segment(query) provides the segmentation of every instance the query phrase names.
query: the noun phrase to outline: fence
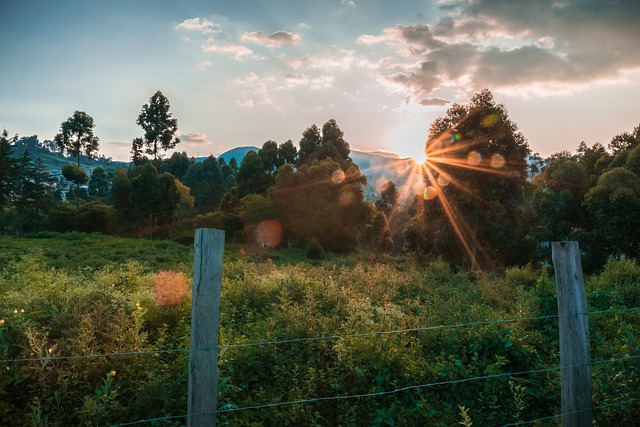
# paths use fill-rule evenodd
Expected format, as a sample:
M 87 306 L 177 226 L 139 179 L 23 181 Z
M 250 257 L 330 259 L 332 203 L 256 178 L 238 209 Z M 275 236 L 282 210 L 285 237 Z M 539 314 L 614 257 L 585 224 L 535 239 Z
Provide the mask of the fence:
M 311 342 L 355 338 L 372 338 L 378 336 L 463 328 L 470 328 L 501 324 L 558 319 L 559 323 L 571 318 L 585 319 L 592 316 L 640 312 L 640 308 L 586 312 L 586 306 L 580 311 L 555 315 L 493 320 L 392 330 L 377 331 L 362 333 L 332 335 L 281 340 L 270 340 L 224 345 L 217 345 L 217 336 L 204 343 L 194 343 L 193 336 L 200 318 L 195 313 L 192 317 L 192 342 L 189 348 L 126 352 L 77 356 L 63 356 L 0 360 L 0 363 L 15 363 L 39 361 L 45 364 L 56 360 L 85 359 L 104 357 L 120 357 L 150 354 L 175 353 L 191 353 L 190 361 L 197 360 L 199 355 L 205 354 L 208 360 L 217 360 L 217 351 L 222 349 L 264 346 L 279 346 Z M 521 376 L 556 371 L 589 368 L 598 365 L 635 361 L 640 358 L 640 354 L 624 357 L 613 357 L 600 360 L 581 360 L 577 363 L 562 363 L 557 367 L 516 372 L 506 372 L 490 375 L 475 376 L 453 380 L 411 385 L 377 392 L 347 395 L 311 397 L 303 399 L 240 407 L 228 403 L 218 408 L 217 403 L 210 410 L 195 409 L 196 403 L 188 408 L 186 414 L 145 419 L 122 423 L 114 426 L 142 425 L 174 420 L 184 420 L 193 425 L 193 421 L 205 419 L 208 423 L 215 422 L 215 415 L 295 405 L 302 405 L 330 401 L 365 399 L 402 393 L 410 390 L 431 388 L 489 379 Z M 560 413 L 516 423 L 503 424 L 506 426 L 531 424 L 544 421 L 558 419 L 573 415 L 582 415 L 586 412 L 617 406 L 622 406 L 640 401 L 640 396 L 623 401 L 594 406 L 590 403 L 577 409 L 565 409 L 564 404 Z M 221 258 L 219 264 L 207 273 L 200 275 L 194 272 L 194 307 L 197 303 L 196 292 L 203 289 L 195 285 L 199 278 L 220 276 Z M 202 242 L 207 239 L 202 236 L 201 246 L 206 246 L 210 243 Z M 206 252 L 196 250 L 196 258 Z M 208 386 L 216 383 L 209 379 Z M 190 363 L 190 372 L 195 371 Z M 215 240 L 220 243 L 220 235 Z M 190 378 L 190 392 L 192 383 Z M 211 388 L 213 395 L 215 390 Z

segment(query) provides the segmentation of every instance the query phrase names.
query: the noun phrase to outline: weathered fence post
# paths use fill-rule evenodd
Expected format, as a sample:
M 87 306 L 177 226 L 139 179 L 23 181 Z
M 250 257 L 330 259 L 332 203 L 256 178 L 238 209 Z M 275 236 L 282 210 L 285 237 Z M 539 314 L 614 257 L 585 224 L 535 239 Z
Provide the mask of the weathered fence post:
M 192 299 L 192 317 L 191 321 L 188 396 L 188 411 L 187 426 L 192 427 L 208 427 L 216 425 L 217 392 L 218 380 L 218 328 L 225 232 L 220 230 L 196 228 L 194 243 L 194 265 Z
M 592 399 L 591 365 L 587 307 L 578 242 L 572 241 L 552 243 L 552 256 L 555 273 L 557 290 L 560 354 L 561 376 L 561 407 L 563 427 L 583 427 L 592 425 L 592 415 L 591 411 Z

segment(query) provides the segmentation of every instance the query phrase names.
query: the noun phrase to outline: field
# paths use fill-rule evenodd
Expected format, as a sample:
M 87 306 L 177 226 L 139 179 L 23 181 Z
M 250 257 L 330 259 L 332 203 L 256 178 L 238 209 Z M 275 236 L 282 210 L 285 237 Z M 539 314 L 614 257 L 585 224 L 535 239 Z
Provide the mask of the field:
M 559 425 L 560 381 L 555 283 L 551 270 L 526 267 L 488 274 L 453 270 L 442 261 L 425 264 L 414 258 L 372 258 L 365 254 L 311 261 L 297 250 L 247 254 L 241 246 L 226 246 L 221 304 L 218 425 L 238 426 L 421 425 L 444 426 L 458 425 L 493 426 L 538 420 L 528 425 Z M 167 241 L 147 241 L 77 233 L 43 233 L 19 239 L 0 237 L 0 418 L 2 425 L 51 426 L 90 425 L 186 425 L 186 418 L 193 248 Z M 630 260 L 610 260 L 602 273 L 586 278 L 591 343 L 594 419 L 598 426 L 638 425 L 640 386 L 640 267 Z

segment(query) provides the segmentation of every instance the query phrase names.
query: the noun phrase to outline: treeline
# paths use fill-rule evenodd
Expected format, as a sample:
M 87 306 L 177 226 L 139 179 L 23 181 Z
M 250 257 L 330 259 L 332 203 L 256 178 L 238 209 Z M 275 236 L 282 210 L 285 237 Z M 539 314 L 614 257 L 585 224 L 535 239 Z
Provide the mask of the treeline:
M 323 251 L 346 252 L 367 248 L 378 254 L 409 252 L 428 260 L 440 257 L 452 264 L 471 268 L 492 268 L 548 260 L 550 240 L 579 240 L 587 270 L 598 270 L 609 257 L 638 258 L 640 254 L 640 127 L 613 137 L 609 145 L 581 143 L 575 153 L 560 152 L 545 160 L 531 153 L 528 143 L 509 117 L 505 105 L 497 104 L 487 89 L 476 94 L 467 105 L 456 104 L 432 124 L 426 145 L 427 163 L 413 169 L 426 190 L 401 205 L 402 195 L 394 182 L 386 182 L 377 200 L 366 201 L 363 191 L 367 179 L 351 159 L 349 145 L 335 120 L 305 129 L 297 147 L 290 140 L 280 144 L 267 140 L 258 151 L 250 151 L 240 162 L 210 156 L 200 163 L 180 151 L 163 160 L 163 153 L 178 146 L 177 121 L 171 114 L 168 99 L 158 91 L 142 109 L 137 121 L 145 135 L 132 141 L 132 166 L 109 173 L 99 166 L 88 175 L 80 165 L 81 156 L 92 157 L 98 150 L 99 139 L 93 135 L 93 118 L 79 111 L 62 124 L 54 146 L 76 160 L 62 169 L 63 179 L 54 184 L 41 163 L 31 160 L 28 151 L 16 159 L 9 156 L 17 140 L 4 132 L 0 142 L 0 223 L 6 235 L 40 230 L 101 232 L 191 242 L 194 227 L 224 228 L 228 239 L 244 243 L 253 251 L 290 246 L 305 248 L 309 257 L 321 257 Z M 406 162 L 398 162 L 398 168 L 406 168 Z

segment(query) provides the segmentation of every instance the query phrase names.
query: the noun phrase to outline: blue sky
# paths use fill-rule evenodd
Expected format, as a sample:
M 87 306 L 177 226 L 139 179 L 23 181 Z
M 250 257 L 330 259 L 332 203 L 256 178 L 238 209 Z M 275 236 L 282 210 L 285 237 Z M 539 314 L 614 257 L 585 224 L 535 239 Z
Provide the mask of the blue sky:
M 101 153 L 119 160 L 128 160 L 132 139 L 143 135 L 135 121 L 143 105 L 159 89 L 168 97 L 180 129 L 182 142 L 177 148 L 192 155 L 217 154 L 236 146 L 263 144 L 267 140 L 298 142 L 305 128 L 335 118 L 353 149 L 386 150 L 408 156 L 421 153 L 430 124 L 454 102 L 465 103 L 478 89 L 489 88 L 528 140 L 532 150 L 546 156 L 561 150 L 575 151 L 580 142 L 607 144 L 615 134 L 632 130 L 640 121 L 640 2 L 588 0 L 459 0 L 451 1 L 315 0 L 185 1 L 143 0 L 78 1 L 3 0 L 0 4 L 0 127 L 13 134 L 51 139 L 74 110 L 85 111 L 94 118 Z

